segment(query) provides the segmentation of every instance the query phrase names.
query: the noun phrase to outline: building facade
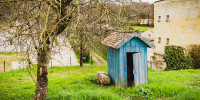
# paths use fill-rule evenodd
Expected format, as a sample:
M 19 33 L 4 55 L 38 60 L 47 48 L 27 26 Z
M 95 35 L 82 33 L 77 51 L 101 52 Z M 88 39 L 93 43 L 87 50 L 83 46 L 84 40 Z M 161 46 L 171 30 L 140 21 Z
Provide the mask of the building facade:
M 161 1 L 156 1 L 154 4 L 154 34 L 155 38 L 154 39 L 154 43 L 156 47 L 155 52 L 156 55 L 163 55 L 164 53 L 165 46 L 170 45 L 176 45 L 186 47 L 191 44 L 200 44 L 200 0 L 159 0 Z

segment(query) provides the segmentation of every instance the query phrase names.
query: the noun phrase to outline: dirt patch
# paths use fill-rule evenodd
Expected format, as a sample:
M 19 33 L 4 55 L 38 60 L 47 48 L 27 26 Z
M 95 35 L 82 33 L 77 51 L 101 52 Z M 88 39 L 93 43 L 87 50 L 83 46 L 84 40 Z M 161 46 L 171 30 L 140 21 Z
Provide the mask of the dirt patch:
M 96 65 L 107 65 L 107 61 L 100 56 L 96 53 L 95 52 L 91 52 L 92 57 L 93 55 L 93 60 L 94 60 Z M 98 61 L 98 59 L 99 59 L 99 60 Z M 100 60 L 102 61 L 99 61 Z

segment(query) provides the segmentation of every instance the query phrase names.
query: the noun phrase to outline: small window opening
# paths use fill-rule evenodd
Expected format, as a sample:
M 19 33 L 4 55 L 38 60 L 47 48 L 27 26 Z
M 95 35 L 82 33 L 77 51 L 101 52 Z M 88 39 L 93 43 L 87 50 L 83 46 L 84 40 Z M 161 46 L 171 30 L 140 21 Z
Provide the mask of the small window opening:
M 166 41 L 166 45 L 169 45 L 169 38 L 167 38 Z
M 170 22 L 169 15 L 167 15 L 167 17 L 166 22 Z
M 151 37 L 150 33 L 149 36 L 150 37 Z
M 158 43 L 161 43 L 161 37 L 158 38 Z
M 161 16 L 158 16 L 158 22 L 161 22 Z

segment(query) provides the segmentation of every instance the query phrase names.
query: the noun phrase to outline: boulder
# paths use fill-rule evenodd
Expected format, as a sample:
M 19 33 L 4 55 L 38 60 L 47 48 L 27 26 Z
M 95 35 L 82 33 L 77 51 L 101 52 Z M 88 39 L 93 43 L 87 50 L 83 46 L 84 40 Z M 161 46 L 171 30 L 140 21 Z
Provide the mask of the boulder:
M 111 81 L 110 77 L 103 72 L 101 71 L 97 71 L 97 81 L 102 85 L 107 85 L 111 83 Z

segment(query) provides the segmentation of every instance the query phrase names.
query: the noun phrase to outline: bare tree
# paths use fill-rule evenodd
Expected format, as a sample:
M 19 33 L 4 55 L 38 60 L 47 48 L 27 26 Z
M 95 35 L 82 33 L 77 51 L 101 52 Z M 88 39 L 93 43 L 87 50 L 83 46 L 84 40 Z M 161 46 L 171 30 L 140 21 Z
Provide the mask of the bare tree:
M 70 19 L 72 18 L 72 14 L 75 10 L 76 6 L 76 2 L 74 2 L 71 0 L 59 0 L 55 1 L 45 0 L 29 0 L 31 1 L 25 0 L 13 0 L 8 1 L 1 1 L 1 5 L 6 6 L 1 9 L 6 11 L 7 7 L 11 8 L 11 12 L 8 19 L 5 19 L 7 24 L 8 24 L 9 28 L 7 26 L 4 30 L 6 31 L 11 30 L 13 31 L 5 34 L 5 38 L 6 36 L 7 40 L 12 38 L 16 40 L 15 44 L 20 45 L 24 42 L 27 46 L 28 45 L 26 49 L 30 53 L 35 51 L 37 55 L 37 60 L 38 64 L 37 69 L 37 77 L 36 90 L 34 99 L 37 100 L 41 100 L 46 99 L 47 92 L 48 88 L 48 67 L 50 59 L 51 53 L 52 44 L 58 35 L 62 34 L 66 28 L 67 27 L 68 27 L 70 23 Z M 2 14 L 4 15 L 2 16 L 6 15 L 8 14 Z
M 1 13 L 1 18 L 3 18 L 4 25 L 7 25 L 7 27 L 1 27 L 1 34 L 3 34 L 5 38 L 4 42 L 8 42 L 11 38 L 16 45 L 25 45 L 26 47 L 27 55 L 31 54 L 36 51 L 38 64 L 37 69 L 37 77 L 36 90 L 34 98 L 36 100 L 41 100 L 46 99 L 48 88 L 48 67 L 50 59 L 51 59 L 52 45 L 56 38 L 64 32 L 70 33 L 70 30 L 74 30 L 71 32 L 78 35 L 81 43 L 80 48 L 82 50 L 84 46 L 84 36 L 83 34 L 87 33 L 86 29 L 90 28 L 92 24 L 96 23 L 102 17 L 90 20 L 86 20 L 92 11 L 91 7 L 89 7 L 89 10 L 81 10 L 81 8 L 84 8 L 92 3 L 92 0 L 88 1 L 89 0 L 81 0 L 76 1 L 70 0 L 6 0 L 4 1 L 0 1 Z M 9 13 L 2 12 L 5 10 L 9 10 Z M 99 3 L 100 1 L 96 1 L 94 2 Z M 82 28 L 81 25 L 85 25 Z M 105 1 L 101 1 L 103 2 L 105 3 Z M 27 57 L 28 60 L 28 56 Z

